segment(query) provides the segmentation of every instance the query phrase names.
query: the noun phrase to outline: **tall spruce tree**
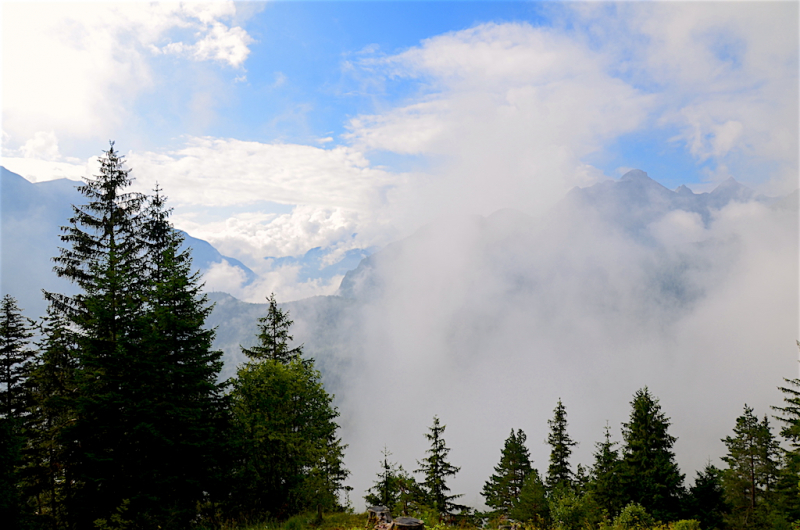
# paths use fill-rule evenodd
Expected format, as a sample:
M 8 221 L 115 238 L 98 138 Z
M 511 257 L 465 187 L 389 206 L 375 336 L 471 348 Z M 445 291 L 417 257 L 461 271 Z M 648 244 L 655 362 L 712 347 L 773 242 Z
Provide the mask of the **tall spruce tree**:
M 423 474 L 424 478 L 422 483 L 429 505 L 441 515 L 451 513 L 455 510 L 460 510 L 465 507 L 452 502 L 463 495 L 449 495 L 450 489 L 447 485 L 447 478 L 455 475 L 460 471 L 459 467 L 454 466 L 447 460 L 450 450 L 447 446 L 443 436 L 446 426 L 441 424 L 438 417 L 434 415 L 433 424 L 425 436 L 432 446 L 426 451 L 427 455 L 422 461 L 418 461 L 419 468 L 417 472 Z
M 4 295 L 0 304 L 0 519 L 13 527 L 21 524 L 23 515 L 20 469 L 23 463 L 22 456 L 25 426 L 29 401 L 28 375 L 30 371 L 32 352 L 28 346 L 32 335 L 30 322 L 22 315 L 15 299 L 9 295 Z
M 4 295 L 0 304 L 0 418 L 21 419 L 26 413 L 28 407 L 29 393 L 26 387 L 27 378 L 30 371 L 33 354 L 29 344 L 33 336 L 31 323 L 22 314 L 15 299 L 9 295 Z
M 728 466 L 722 473 L 722 482 L 731 511 L 725 521 L 733 528 L 771 528 L 782 516 L 776 509 L 775 489 L 779 475 L 780 448 L 773 436 L 766 415 L 761 422 L 756 417 L 752 408 L 745 405 L 743 414 L 737 418 L 733 436 L 722 439 L 729 451 L 722 459 Z
M 683 476 L 680 472 L 672 448 L 677 439 L 668 433 L 670 422 L 661 409 L 659 402 L 646 387 L 636 392 L 631 403 L 632 408 L 629 422 L 623 424 L 624 449 L 620 470 L 621 489 L 625 498 L 625 504 L 632 502 L 640 504 L 657 519 L 665 522 L 674 520 L 680 515 L 680 503 L 683 491 Z
M 495 472 L 483 486 L 482 494 L 486 500 L 486 504 L 496 511 L 507 514 L 519 501 L 523 486 L 528 475 L 532 470 L 529 452 L 525 444 L 527 435 L 520 429 L 516 432 L 512 429 L 501 452 L 501 461 L 494 467 Z
M 207 474 L 207 450 L 220 390 L 215 383 L 220 353 L 210 351 L 211 333 L 202 329 L 208 312 L 187 254 L 178 251 L 180 240 L 169 225 L 162 198 L 157 194 L 148 207 L 148 197 L 127 191 L 133 180 L 113 144 L 100 161 L 100 173 L 78 188 L 88 202 L 76 207 L 61 239 L 66 244 L 55 259 L 57 274 L 76 283 L 81 292 L 72 297 L 46 292 L 46 297 L 74 331 L 75 353 L 74 389 L 68 404 L 74 417 L 58 436 L 66 442 L 64 470 L 72 485 L 66 501 L 66 526 L 90 528 L 99 520 L 120 519 L 139 528 L 182 528 L 187 525 L 204 490 L 201 478 Z
M 227 507 L 230 515 L 253 518 L 267 516 L 284 517 L 309 509 L 321 508 L 331 510 L 339 508 L 338 494 L 348 473 L 343 464 L 344 446 L 337 434 L 339 412 L 332 404 L 333 397 L 326 392 L 312 360 L 300 358 L 301 348 L 289 348 L 291 337 L 288 332 L 291 321 L 276 304 L 270 304 L 267 315 L 260 320 L 259 345 L 249 350 L 251 360 L 239 367 L 232 391 L 233 484 Z M 270 330 L 279 330 L 274 335 Z
M 211 474 L 219 454 L 219 429 L 223 420 L 223 385 L 216 382 L 222 366 L 222 352 L 212 349 L 214 332 L 203 327 L 211 309 L 199 283 L 199 274 L 193 271 L 189 250 L 181 250 L 183 238 L 169 222 L 170 210 L 165 208 L 165 199 L 157 187 L 144 212 L 141 232 L 144 245 L 147 283 L 145 291 L 146 305 L 138 320 L 140 337 L 135 373 L 146 375 L 135 389 L 131 410 L 137 430 L 131 438 L 129 456 L 138 470 L 133 477 L 139 484 L 131 484 L 131 509 L 137 510 L 137 517 L 163 527 L 185 528 L 195 516 L 197 503 L 214 487 Z
M 548 420 L 550 431 L 546 442 L 551 446 L 550 458 L 547 475 L 547 486 L 552 491 L 560 488 L 567 489 L 572 486 L 573 475 L 569 461 L 573 448 L 577 443 L 572 440 L 567 432 L 567 412 L 561 400 L 559 398 L 552 420 Z

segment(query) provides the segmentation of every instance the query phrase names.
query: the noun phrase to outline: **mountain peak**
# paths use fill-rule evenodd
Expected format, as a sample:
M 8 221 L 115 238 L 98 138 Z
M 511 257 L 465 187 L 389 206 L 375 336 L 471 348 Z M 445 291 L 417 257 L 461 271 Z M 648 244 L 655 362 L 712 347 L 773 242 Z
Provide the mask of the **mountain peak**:
M 638 169 L 634 169 L 625 173 L 620 179 L 620 181 L 648 181 L 652 180 L 645 171 Z

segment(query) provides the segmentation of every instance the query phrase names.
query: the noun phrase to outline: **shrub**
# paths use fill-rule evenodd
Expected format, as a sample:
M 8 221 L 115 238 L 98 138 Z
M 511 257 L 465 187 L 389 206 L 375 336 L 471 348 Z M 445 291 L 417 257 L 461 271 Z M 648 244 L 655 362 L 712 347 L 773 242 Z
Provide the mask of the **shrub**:
M 686 520 L 680 520 L 675 522 L 670 525 L 672 530 L 701 530 L 701 527 L 699 521 L 692 519 Z
M 614 527 L 623 530 L 644 530 L 656 524 L 653 518 L 644 507 L 637 503 L 632 502 L 625 507 L 614 521 Z

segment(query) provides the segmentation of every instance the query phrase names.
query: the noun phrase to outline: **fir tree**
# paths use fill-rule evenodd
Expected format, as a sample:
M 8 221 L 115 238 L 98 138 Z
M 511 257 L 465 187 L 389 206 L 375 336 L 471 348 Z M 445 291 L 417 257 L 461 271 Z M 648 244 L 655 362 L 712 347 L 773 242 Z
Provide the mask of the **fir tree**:
M 722 439 L 729 451 L 722 459 L 729 467 L 723 471 L 722 480 L 726 499 L 730 505 L 731 513 L 726 519 L 729 525 L 738 528 L 766 528 L 772 526 L 777 515 L 774 511 L 775 492 L 779 471 L 779 445 L 773 436 L 766 416 L 759 422 L 751 408 L 745 405 L 743 414 L 737 418 L 733 436 Z
M 598 506 L 607 512 L 608 517 L 614 518 L 623 507 L 620 491 L 619 469 L 620 465 L 619 451 L 615 448 L 617 442 L 611 442 L 610 429 L 606 425 L 603 442 L 596 442 L 596 450 L 594 454 L 594 462 L 588 487 L 588 491 Z
M 559 398 L 552 420 L 547 420 L 551 430 L 546 441 L 551 447 L 550 459 L 547 476 L 547 486 L 551 491 L 560 488 L 571 488 L 573 476 L 569 461 L 573 447 L 578 444 L 569 437 L 567 430 L 567 416 L 565 408 Z
M 628 423 L 623 424 L 623 436 L 625 444 L 620 469 L 621 488 L 627 502 L 638 503 L 658 520 L 667 521 L 675 520 L 680 512 L 680 502 L 683 490 L 683 476 L 680 472 L 672 448 L 677 439 L 668 433 L 670 422 L 661 410 L 660 404 L 645 387 L 634 394 L 630 419 Z
M 125 191 L 133 182 L 113 144 L 101 159 L 100 174 L 78 188 L 88 203 L 73 207 L 73 215 L 61 238 L 66 245 L 55 259 L 57 274 L 76 283 L 81 292 L 72 297 L 46 292 L 46 297 L 73 333 L 75 348 L 74 390 L 65 405 L 74 415 L 58 436 L 65 444 L 64 472 L 72 485 L 65 499 L 67 526 L 91 528 L 96 520 L 120 517 L 123 510 L 132 525 L 142 528 L 183 528 L 188 524 L 207 486 L 209 440 L 214 440 L 214 416 L 221 392 L 215 381 L 220 365 L 220 354 L 209 349 L 213 335 L 202 327 L 208 313 L 187 253 L 178 250 L 181 241 L 168 222 L 168 213 L 158 192 L 149 204 L 146 196 Z
M 320 506 L 328 510 L 339 508 L 338 494 L 348 473 L 343 464 L 344 446 L 338 437 L 337 410 L 332 404 L 332 397 L 325 390 L 312 360 L 300 359 L 301 348 L 290 349 L 288 327 L 291 322 L 276 306 L 271 305 L 266 317 L 261 320 L 260 344 L 251 350 L 258 353 L 238 369 L 231 394 L 234 450 L 233 489 L 228 509 L 233 515 L 251 517 L 283 517 Z M 272 329 L 282 330 L 276 334 L 264 333 Z
M 549 504 L 547 498 L 547 493 L 545 485 L 536 469 L 532 469 L 525 479 L 517 501 L 508 514 L 513 519 L 518 521 L 535 523 L 537 528 L 545 528 L 549 520 Z
M 780 504 L 790 520 L 800 520 L 800 379 L 785 379 L 785 385 L 778 388 L 784 394 L 784 406 L 772 408 L 780 413 L 776 418 L 783 424 L 779 434 L 788 442 L 789 447 L 784 453 L 784 465 L 780 472 L 780 476 L 777 486 L 777 492 L 780 498 Z M 796 341 L 799 348 L 800 348 L 800 341 Z
M 382 453 L 381 471 L 377 474 L 377 479 L 367 493 L 365 500 L 369 506 L 381 505 L 387 507 L 391 513 L 408 512 L 408 505 L 418 500 L 414 494 L 418 489 L 410 476 L 401 465 L 391 462 L 387 459 L 391 454 L 385 446 Z
M 447 485 L 447 479 L 457 474 L 460 468 L 452 465 L 447 460 L 450 450 L 447 446 L 443 436 L 446 426 L 441 424 L 437 416 L 433 416 L 433 424 L 425 436 L 432 446 L 425 452 L 428 456 L 418 462 L 419 468 L 417 472 L 424 474 L 424 479 L 422 483 L 429 505 L 441 515 L 450 513 L 457 508 L 462 510 L 463 506 L 451 502 L 463 495 L 449 495 L 450 489 Z
M 697 472 L 694 484 L 689 491 L 686 503 L 687 516 L 698 521 L 702 529 L 714 530 L 723 528 L 724 518 L 729 510 L 724 497 L 724 492 L 722 484 L 722 472 L 714 466 L 708 463 L 703 470 Z
M 494 467 L 495 472 L 484 485 L 482 493 L 486 500 L 487 505 L 502 513 L 508 513 L 518 502 L 525 480 L 532 469 L 529 452 L 525 445 L 526 437 L 524 432 L 518 429 L 516 434 L 512 428 L 510 435 L 506 440 L 502 449 L 500 462 Z
M 25 467 L 24 472 L 25 496 L 35 508 L 36 518 L 46 527 L 56 528 L 62 526 L 66 519 L 65 506 L 70 499 L 72 481 L 66 466 L 67 461 L 66 444 L 61 434 L 76 419 L 71 404 L 71 399 L 75 392 L 76 348 L 75 337 L 62 315 L 49 306 L 41 326 L 41 338 L 37 343 L 37 355 L 30 376 L 30 383 L 33 414 L 29 423 L 28 439 L 25 451 Z
M 30 324 L 23 316 L 14 298 L 6 294 L 0 303 L 0 520 L 12 527 L 21 525 L 23 516 L 20 467 L 23 463 L 22 455 L 27 410 L 30 403 L 28 381 L 32 353 L 29 348 L 29 341 L 32 336 Z
M 221 352 L 212 349 L 213 331 L 203 328 L 211 309 L 199 283 L 199 274 L 193 271 L 189 250 L 181 250 L 182 237 L 169 222 L 170 210 L 165 208 L 165 199 L 157 187 L 145 210 L 141 232 L 145 250 L 148 283 L 145 291 L 146 305 L 138 320 L 140 342 L 134 366 L 135 373 L 147 374 L 134 389 L 130 413 L 137 428 L 129 439 L 129 456 L 138 471 L 131 477 L 130 509 L 140 518 L 152 520 L 162 526 L 186 527 L 195 515 L 197 502 L 213 489 L 210 474 L 218 454 L 218 433 L 224 405 L 223 388 L 216 380 L 222 365 Z
M 21 419 L 25 414 L 28 407 L 28 392 L 26 388 L 27 377 L 30 369 L 33 353 L 29 347 L 29 342 L 33 334 L 31 330 L 31 323 L 22 314 L 15 299 L 9 295 L 5 295 L 0 303 L 0 418 Z
M 258 319 L 258 344 L 251 348 L 241 347 L 242 352 L 246 354 L 249 358 L 254 360 L 271 359 L 281 362 L 286 363 L 293 359 L 299 358 L 302 352 L 302 346 L 290 348 L 290 344 L 293 338 L 288 332 L 293 323 L 288 314 L 278 307 L 274 293 L 267 298 L 268 305 L 267 315 Z

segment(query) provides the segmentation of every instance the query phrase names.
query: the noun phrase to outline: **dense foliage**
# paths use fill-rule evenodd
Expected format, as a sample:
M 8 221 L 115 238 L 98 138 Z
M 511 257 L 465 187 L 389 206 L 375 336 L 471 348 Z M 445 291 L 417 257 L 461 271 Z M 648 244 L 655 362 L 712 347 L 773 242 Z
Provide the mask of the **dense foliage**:
M 287 516 L 321 503 L 330 511 L 339 507 L 337 494 L 344 478 L 343 447 L 337 436 L 336 412 L 310 360 L 300 360 L 300 349 L 288 347 L 290 319 L 278 310 L 273 296 L 268 315 L 259 322 L 273 334 L 262 336 L 262 349 L 271 347 L 272 355 L 255 355 L 232 382 L 220 382 L 221 352 L 212 350 L 214 332 L 204 326 L 211 310 L 187 251 L 181 250 L 182 238 L 169 221 L 170 212 L 158 187 L 151 196 L 126 191 L 133 181 L 113 145 L 100 160 L 100 174 L 78 187 L 87 202 L 75 206 L 61 237 L 64 244 L 55 260 L 54 272 L 78 285 L 78 295 L 44 293 L 50 308 L 38 327 L 38 342 L 31 348 L 32 328 L 10 296 L 4 296 L 0 313 L 0 519 L 4 528 L 101 528 L 176 529 L 248 515 Z M 265 507 L 259 495 L 235 495 L 260 489 L 263 484 L 280 484 Z M 256 422 L 258 435 L 266 433 L 267 444 L 241 425 Z M 253 462 L 269 462 L 257 470 L 257 477 L 247 473 Z

